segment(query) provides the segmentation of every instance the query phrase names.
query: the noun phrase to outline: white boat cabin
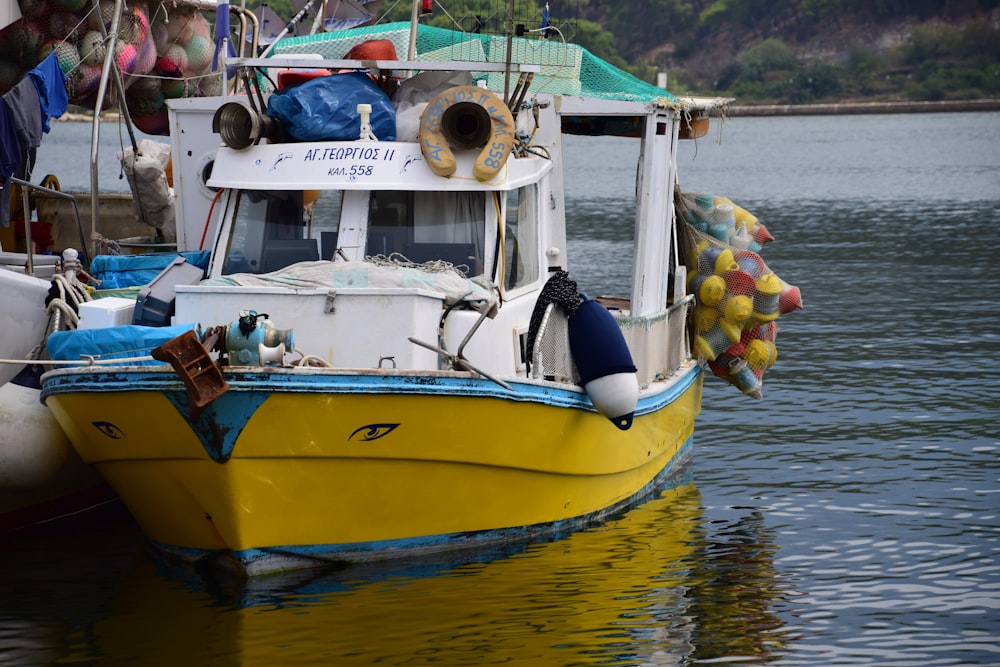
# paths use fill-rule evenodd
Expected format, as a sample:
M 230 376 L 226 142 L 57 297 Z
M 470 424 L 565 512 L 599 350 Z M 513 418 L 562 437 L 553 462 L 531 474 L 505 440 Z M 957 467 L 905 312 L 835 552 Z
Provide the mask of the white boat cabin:
M 455 369 L 449 354 L 467 359 L 478 371 L 498 377 L 526 377 L 529 323 L 541 290 L 554 271 L 573 269 L 566 254 L 566 227 L 561 160 L 562 116 L 607 116 L 639 118 L 644 138 L 636 184 L 637 210 L 633 288 L 612 309 L 625 330 L 643 385 L 672 373 L 687 355 L 683 325 L 686 303 L 667 333 L 668 310 L 683 297 L 683 279 L 674 290 L 678 262 L 672 205 L 678 125 L 683 112 L 672 106 L 541 94 L 529 96 L 522 113 L 532 115 L 530 150 L 515 150 L 492 180 L 478 181 L 472 172 L 479 150 L 455 151 L 456 171 L 450 178 L 434 174 L 416 141 L 260 142 L 244 148 L 218 147 L 207 186 L 218 193 L 207 236 L 215 239 L 209 275 L 200 286 L 177 286 L 176 321 L 197 321 L 204 327 L 230 324 L 245 309 L 267 314 L 278 329 L 295 329 L 295 345 L 301 353 L 321 358 L 335 368 L 425 371 Z M 455 266 L 464 276 L 453 295 L 437 284 L 415 281 L 417 269 L 391 283 L 360 268 L 391 264 L 391 260 L 410 265 L 439 261 Z M 568 351 L 559 350 L 559 369 L 532 367 L 532 376 L 572 382 Z

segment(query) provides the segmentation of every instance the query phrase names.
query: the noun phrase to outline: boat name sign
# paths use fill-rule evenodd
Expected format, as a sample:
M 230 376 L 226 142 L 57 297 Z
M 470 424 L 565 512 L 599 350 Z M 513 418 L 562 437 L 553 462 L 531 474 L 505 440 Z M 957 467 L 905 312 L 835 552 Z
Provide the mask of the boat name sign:
M 427 166 L 418 144 L 406 142 L 351 142 L 287 143 L 261 144 L 240 150 L 224 147 L 219 148 L 208 185 L 217 188 L 284 189 L 294 190 L 339 188 L 348 189 L 387 189 L 391 188 L 418 189 L 453 189 L 458 183 L 449 188 L 448 180 L 435 176 Z

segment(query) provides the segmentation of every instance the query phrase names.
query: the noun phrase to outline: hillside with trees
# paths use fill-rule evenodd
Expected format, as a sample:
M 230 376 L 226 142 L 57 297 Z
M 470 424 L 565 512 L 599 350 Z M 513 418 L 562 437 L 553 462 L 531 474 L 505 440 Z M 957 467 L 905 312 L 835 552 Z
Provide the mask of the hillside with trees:
M 647 79 L 657 70 L 668 71 L 669 88 L 678 92 L 731 95 L 744 102 L 791 104 L 846 101 L 978 99 L 1000 97 L 1000 2 L 967 0 L 645 0 L 627 3 L 591 2 L 583 9 L 615 36 L 614 44 L 622 58 L 631 64 L 633 72 Z

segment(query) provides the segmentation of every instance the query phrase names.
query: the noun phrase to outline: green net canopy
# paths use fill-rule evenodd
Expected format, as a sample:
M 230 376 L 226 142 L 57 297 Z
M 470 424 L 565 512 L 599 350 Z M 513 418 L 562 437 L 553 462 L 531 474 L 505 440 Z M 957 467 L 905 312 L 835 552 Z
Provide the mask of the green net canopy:
M 669 92 L 639 79 L 602 60 L 580 46 L 552 39 L 534 39 L 514 37 L 511 43 L 510 62 L 537 65 L 541 68 L 532 81 L 532 91 L 613 100 L 654 103 L 680 107 L 680 101 Z M 388 40 L 392 42 L 398 59 L 403 59 L 407 53 L 410 36 L 410 23 L 397 22 L 333 32 L 284 39 L 274 46 L 271 56 L 317 54 L 326 59 L 343 59 L 352 47 L 370 40 Z M 467 33 L 419 24 L 416 39 L 416 60 L 503 63 L 507 61 L 507 36 Z M 500 72 L 480 72 L 473 77 L 477 80 L 485 80 L 492 90 L 502 90 L 504 73 Z

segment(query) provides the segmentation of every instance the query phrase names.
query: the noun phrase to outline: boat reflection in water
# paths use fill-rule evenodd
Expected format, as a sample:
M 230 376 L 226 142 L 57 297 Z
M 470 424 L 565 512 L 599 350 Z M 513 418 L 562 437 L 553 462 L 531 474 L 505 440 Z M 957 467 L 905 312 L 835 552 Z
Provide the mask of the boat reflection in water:
M 180 664 L 181 660 L 242 665 L 341 664 L 495 664 L 688 664 L 692 661 L 739 655 L 760 663 L 773 659 L 783 646 L 782 625 L 777 610 L 783 596 L 773 561 L 775 547 L 758 514 L 733 522 L 705 524 L 697 489 L 684 482 L 615 520 L 556 541 L 526 546 L 514 553 L 482 555 L 483 560 L 453 566 L 410 564 L 407 570 L 373 570 L 369 565 L 320 574 L 311 571 L 223 582 L 217 575 L 202 578 L 188 566 L 139 558 L 125 580 L 111 614 L 86 633 L 94 640 L 89 652 L 116 664 L 141 658 L 144 664 Z

